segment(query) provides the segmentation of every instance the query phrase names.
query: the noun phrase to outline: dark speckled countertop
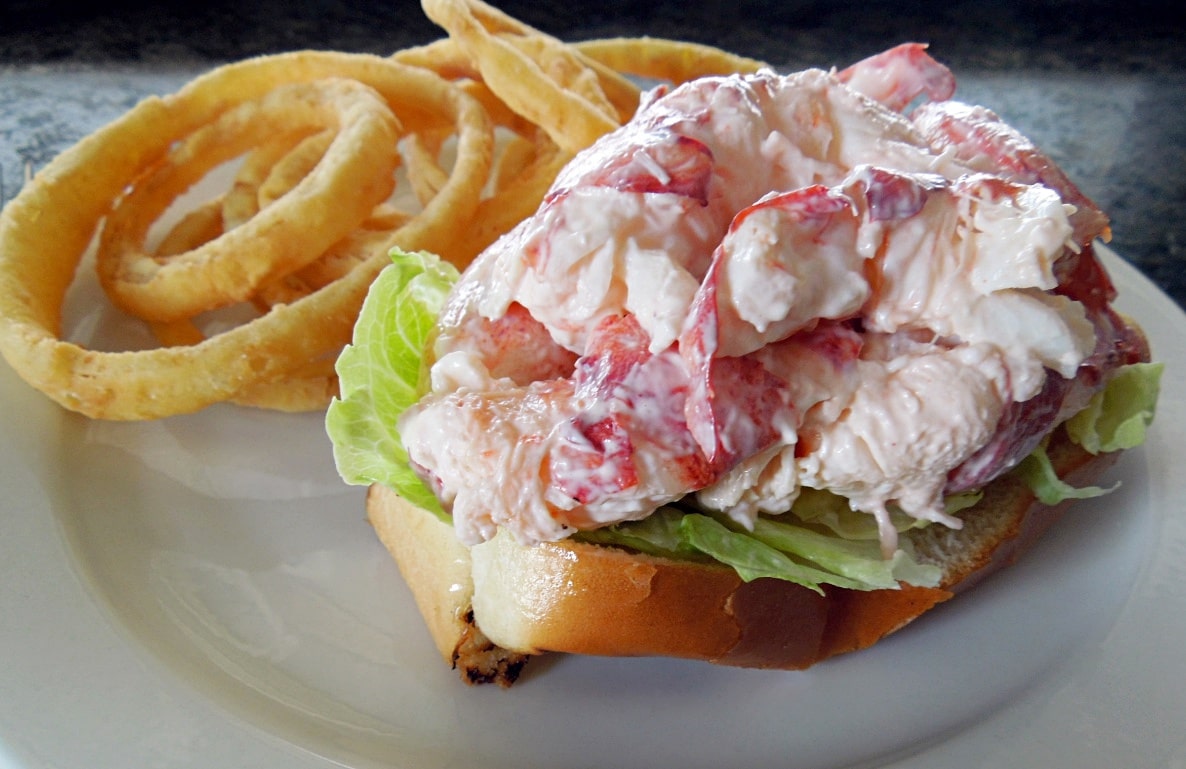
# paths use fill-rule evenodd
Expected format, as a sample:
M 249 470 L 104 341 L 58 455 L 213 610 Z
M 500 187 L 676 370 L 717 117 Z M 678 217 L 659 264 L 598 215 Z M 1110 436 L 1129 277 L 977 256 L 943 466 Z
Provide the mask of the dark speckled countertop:
M 907 39 L 929 42 L 932 53 L 957 72 L 961 98 L 990 105 L 1048 151 L 1113 218 L 1113 248 L 1161 286 L 1180 305 L 1186 306 L 1186 35 L 1176 6 L 1168 2 L 963 2 L 812 1 L 708 0 L 701 2 L 532 2 L 509 0 L 499 7 L 539 28 L 567 39 L 643 33 L 713 43 L 787 68 L 842 65 Z M 86 12 L 59 0 L 0 0 L 0 196 L 14 196 L 27 172 L 96 127 L 120 114 L 146 93 L 169 91 L 203 68 L 249 55 L 310 47 L 384 53 L 441 36 L 415 2 L 335 2 L 331 0 L 212 0 L 206 3 L 151 3 L 140 0 L 99 1 Z

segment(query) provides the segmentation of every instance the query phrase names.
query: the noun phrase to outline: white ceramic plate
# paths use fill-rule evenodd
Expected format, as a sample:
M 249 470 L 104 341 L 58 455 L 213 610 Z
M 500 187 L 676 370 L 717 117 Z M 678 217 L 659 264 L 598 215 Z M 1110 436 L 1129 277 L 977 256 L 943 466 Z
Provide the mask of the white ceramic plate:
M 1146 446 L 1127 455 L 1114 473 L 1121 489 L 1076 507 L 1024 562 L 874 648 L 798 673 L 738 671 L 675 660 L 539 659 L 512 690 L 467 687 L 438 659 L 393 565 L 364 522 L 361 491 L 339 483 L 319 416 L 290 416 L 226 407 L 150 423 L 96 423 L 62 411 L 0 366 L 0 491 L 0 767 L 515 767 L 832 767 L 892 763 L 895 767 L 1166 767 L 1186 765 L 1186 740 L 1179 731 L 1186 704 L 1186 453 L 1179 437 L 1186 424 L 1184 313 L 1131 267 L 1108 257 L 1122 293 L 1121 309 L 1140 318 L 1167 370 L 1158 421 Z M 104 338 L 126 335 L 117 318 L 101 313 L 72 322 Z

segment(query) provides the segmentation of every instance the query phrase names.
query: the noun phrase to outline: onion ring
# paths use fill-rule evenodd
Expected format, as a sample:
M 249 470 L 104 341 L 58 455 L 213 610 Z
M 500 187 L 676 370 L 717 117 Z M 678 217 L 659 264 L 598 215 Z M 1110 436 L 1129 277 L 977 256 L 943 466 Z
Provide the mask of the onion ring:
M 320 367 L 312 367 L 329 370 L 302 372 L 282 380 L 261 383 L 248 387 L 229 400 L 238 405 L 284 412 L 304 412 L 324 409 L 338 393 L 338 379 L 333 371 L 332 360 L 326 360 Z
M 396 246 L 409 250 L 430 250 L 463 269 L 474 254 L 466 245 L 471 236 L 467 229 L 455 226 L 456 221 L 470 221 L 485 201 L 481 199 L 492 167 L 494 152 L 493 124 L 481 103 L 459 84 L 454 84 L 448 100 L 420 99 L 420 124 L 411 137 L 434 136 L 434 145 L 446 131 L 455 137 L 456 156 L 449 174 L 426 155 L 408 163 L 410 170 L 418 161 L 430 165 L 432 169 L 420 168 L 423 173 L 432 175 L 431 183 L 415 191 L 423 209 L 414 216 L 390 206 L 380 206 L 364 224 L 332 247 L 321 258 L 259 294 L 266 303 L 289 302 L 341 278 L 358 264 L 378 252 L 386 253 Z
M 618 37 L 575 42 L 573 47 L 589 58 L 618 72 L 680 84 L 705 76 L 755 72 L 768 65 L 760 61 L 732 53 L 712 46 L 685 41 L 649 37 L 633 38 Z
M 154 255 L 158 257 L 171 257 L 191 250 L 221 235 L 224 231 L 224 221 L 223 212 L 224 198 L 220 197 L 200 205 L 187 213 L 168 230 L 155 247 Z
M 323 359 L 300 367 L 281 378 L 252 385 L 228 400 L 239 405 L 289 412 L 308 411 L 324 408 L 337 392 L 337 377 L 331 361 Z M 169 230 L 154 251 L 160 257 L 191 251 L 222 233 L 223 198 L 216 198 L 190 211 Z M 150 322 L 150 326 L 158 340 L 163 346 L 184 346 L 200 344 L 206 340 L 206 336 L 192 318 L 169 322 Z
M 246 101 L 222 113 L 215 121 L 190 135 L 143 179 L 137 181 L 112 210 L 103 229 L 96 257 L 98 279 L 112 301 L 126 312 L 149 320 L 170 321 L 244 301 L 260 286 L 309 263 L 356 226 L 391 192 L 397 159 L 395 147 L 399 127 L 389 108 L 373 90 L 353 80 L 335 78 L 276 87 L 258 101 Z M 217 166 L 242 154 L 278 130 L 295 125 L 334 126 L 341 128 L 317 168 L 286 196 L 284 206 L 272 206 L 196 250 L 161 262 L 151 257 L 145 246 L 149 227 L 177 196 Z
M 430 70 L 452 81 L 471 80 L 480 80 L 481 75 L 467 54 L 452 37 L 444 37 L 430 43 L 399 50 L 391 55 L 392 59 L 402 64 Z
M 458 154 L 450 181 L 424 213 L 398 229 L 391 238 L 410 250 L 448 246 L 456 230 L 450 211 L 465 219 L 475 210 L 489 170 L 492 147 L 491 129 L 479 104 L 437 74 L 366 54 L 302 52 L 249 59 L 214 69 L 167 98 L 147 98 L 118 119 L 89 135 L 45 166 L 0 213 L 0 352 L 25 381 L 68 409 L 99 419 L 148 419 L 189 412 L 235 396 L 260 383 L 280 378 L 309 361 L 329 355 L 349 341 L 352 326 L 370 283 L 388 262 L 386 251 L 374 254 L 339 280 L 292 304 L 277 306 L 256 319 L 192 345 L 113 352 L 91 350 L 60 337 L 62 305 L 80 261 L 114 198 L 166 155 L 170 145 L 202 126 L 204 116 L 246 99 L 259 97 L 277 85 L 337 76 L 382 81 L 383 88 L 373 85 L 389 103 L 416 105 L 406 110 L 413 119 L 426 103 L 456 117 L 459 127 Z
M 288 153 L 308 137 L 305 131 L 277 135 L 249 152 L 234 177 L 231 187 L 223 196 L 222 215 L 224 230 L 229 230 L 247 222 L 259 212 L 259 190 L 273 168 Z M 331 137 L 334 132 L 326 130 Z
M 403 152 L 406 162 L 407 176 L 414 195 L 421 205 L 425 205 L 434 198 L 447 181 L 447 175 L 437 160 L 443 144 L 443 137 L 437 136 L 428 137 L 422 134 L 412 134 L 402 144 Z
M 447 31 L 469 55 L 485 82 L 510 108 L 546 130 L 557 145 L 571 152 L 579 151 L 632 115 L 638 104 L 639 88 L 618 73 L 585 56 L 572 47 L 525 24 L 478 0 L 423 0 L 422 7 L 428 16 Z
M 256 200 L 259 209 L 263 210 L 287 194 L 312 172 L 324 157 L 332 143 L 334 137 L 328 132 L 323 132 L 305 138 L 275 163 L 257 189 Z

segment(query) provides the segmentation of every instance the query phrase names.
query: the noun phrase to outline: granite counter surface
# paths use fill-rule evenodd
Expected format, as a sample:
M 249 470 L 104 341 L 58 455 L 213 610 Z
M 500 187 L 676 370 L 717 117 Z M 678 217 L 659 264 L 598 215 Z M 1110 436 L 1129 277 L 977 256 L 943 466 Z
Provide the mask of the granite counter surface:
M 788 68 L 841 65 L 905 40 L 921 40 L 958 74 L 961 98 L 990 105 L 1044 148 L 1113 219 L 1113 248 L 1161 286 L 1180 306 L 1186 304 L 1186 30 L 1171 3 L 1042 1 L 917 3 L 724 0 L 638 3 L 622 1 L 542 3 L 508 0 L 499 7 L 540 28 L 567 40 L 642 33 L 710 42 Z M 0 198 L 14 196 L 26 173 L 149 94 L 167 92 L 209 66 L 246 56 L 309 47 L 383 53 L 442 36 L 414 2 L 354 3 L 314 0 L 177 4 L 122 0 L 102 1 L 86 12 L 58 0 L 0 0 Z

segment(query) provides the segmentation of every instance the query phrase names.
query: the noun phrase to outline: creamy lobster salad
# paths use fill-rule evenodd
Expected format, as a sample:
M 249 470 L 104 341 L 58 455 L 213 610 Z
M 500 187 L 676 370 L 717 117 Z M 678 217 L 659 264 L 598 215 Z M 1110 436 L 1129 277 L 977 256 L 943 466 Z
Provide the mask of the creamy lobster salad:
M 934 578 L 904 550 L 898 533 L 916 525 L 962 526 L 960 514 L 986 483 L 1021 466 L 1041 485 L 1041 443 L 1064 421 L 1101 451 L 1140 441 L 1151 414 L 1158 367 L 1137 363 L 1143 351 L 1110 306 L 1114 291 L 1093 244 L 1109 235 L 1107 218 L 1040 149 L 988 109 L 954 101 L 955 79 L 922 45 L 906 44 L 842 69 L 713 77 L 647 91 L 634 119 L 581 153 L 562 171 L 536 213 L 489 247 L 460 275 L 430 254 L 399 254 L 368 296 L 352 345 L 338 362 L 343 396 L 331 406 L 327 422 L 343 476 L 357 483 L 384 482 L 450 519 L 464 544 L 477 544 L 504 530 L 526 544 L 579 537 L 676 556 L 716 558 L 748 577 L 777 576 L 810 585 L 882 587 Z M 1088 408 L 1111 385 L 1136 393 L 1100 440 L 1100 408 Z M 375 367 L 401 373 L 376 378 Z M 1053 494 L 1099 493 L 1065 488 Z

